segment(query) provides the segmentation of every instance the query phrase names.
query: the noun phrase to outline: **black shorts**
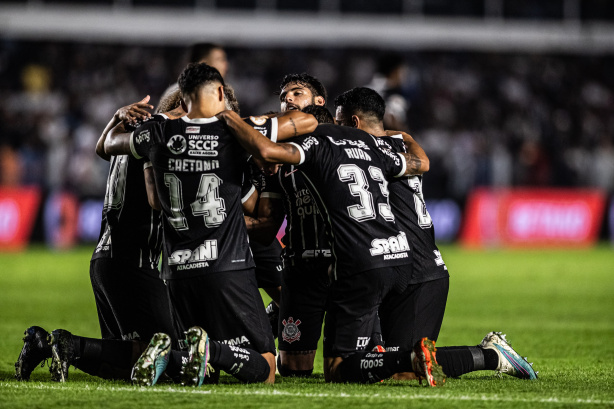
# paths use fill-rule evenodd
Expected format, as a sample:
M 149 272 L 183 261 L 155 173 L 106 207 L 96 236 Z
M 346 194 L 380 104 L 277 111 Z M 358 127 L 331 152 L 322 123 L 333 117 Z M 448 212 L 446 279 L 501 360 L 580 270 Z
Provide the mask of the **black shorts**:
M 449 277 L 417 284 L 411 284 L 402 293 L 390 292 L 384 299 L 380 307 L 379 312 L 382 334 L 387 351 L 404 351 L 411 350 L 417 341 L 425 337 L 435 341 L 438 337 L 443 320 L 447 299 L 449 284 Z
M 397 266 L 374 269 L 365 271 L 352 275 L 339 274 L 338 279 L 331 285 L 331 301 L 329 310 L 326 316 L 324 334 L 324 357 L 346 357 L 358 351 L 365 350 L 369 342 L 374 329 L 377 325 L 378 310 L 383 299 L 398 283 L 400 277 L 404 274 L 405 266 Z
M 260 353 L 275 353 L 275 347 L 271 327 L 266 314 L 262 298 L 256 284 L 255 274 L 253 269 L 228 271 L 181 279 L 167 280 L 172 304 L 176 311 L 179 322 L 184 331 L 193 326 L 199 326 L 206 330 L 211 339 L 230 345 L 249 348 Z
M 90 277 L 97 307 L 102 339 L 119 339 L 128 340 L 135 339 L 149 342 L 154 333 L 162 332 L 166 333 L 177 342 L 178 337 L 172 317 L 167 288 L 159 277 L 159 271 L 155 269 L 143 269 L 136 267 L 132 267 L 119 259 L 100 258 L 90 261 Z
M 278 287 L 282 285 L 282 276 L 284 265 L 281 255 L 282 251 L 282 246 L 276 238 L 270 245 L 265 246 L 256 242 L 250 243 L 254 261 L 256 266 L 255 270 L 258 288 L 265 288 Z
M 328 306 L 330 288 L 328 270 L 330 259 L 322 262 L 308 262 L 293 266 L 287 266 L 283 276 L 283 281 L 281 293 L 278 345 L 279 350 L 288 351 L 305 351 L 316 350 L 322 331 L 322 326 L 325 312 Z

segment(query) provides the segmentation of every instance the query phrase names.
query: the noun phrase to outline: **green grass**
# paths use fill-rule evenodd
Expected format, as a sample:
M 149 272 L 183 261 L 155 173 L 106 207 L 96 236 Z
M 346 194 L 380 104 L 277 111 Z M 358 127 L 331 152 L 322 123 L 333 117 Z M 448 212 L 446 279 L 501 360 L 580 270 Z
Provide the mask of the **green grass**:
M 416 384 L 389 381 L 373 385 L 330 385 L 323 382 L 321 356 L 317 357 L 315 378 L 307 380 L 278 379 L 275 385 L 239 385 L 230 377 L 222 377 L 222 384 L 193 389 L 170 385 L 160 385 L 147 389 L 136 388 L 126 383 L 100 380 L 71 368 L 70 379 L 66 384 L 50 383 L 47 368 L 36 368 L 30 382 L 15 382 L 13 365 L 21 348 L 23 330 L 31 325 L 39 325 L 47 329 L 64 328 L 83 336 L 99 337 L 97 316 L 88 273 L 91 248 L 79 248 L 70 252 L 56 253 L 37 247 L 23 253 L 0 253 L 0 407 L 103 407 L 108 408 L 145 407 L 254 408 L 258 407 L 311 408 L 325 407 L 370 408 L 392 407 L 467 408 L 517 407 L 521 408 L 614 407 L 614 249 L 604 245 L 594 249 L 533 251 L 522 250 L 477 252 L 451 246 L 442 248 L 442 253 L 451 273 L 451 284 L 448 305 L 438 345 L 476 345 L 489 330 L 505 331 L 517 350 L 534 362 L 541 376 L 537 382 L 523 381 L 507 376 L 498 379 L 486 370 L 449 380 L 443 389 L 427 389 Z

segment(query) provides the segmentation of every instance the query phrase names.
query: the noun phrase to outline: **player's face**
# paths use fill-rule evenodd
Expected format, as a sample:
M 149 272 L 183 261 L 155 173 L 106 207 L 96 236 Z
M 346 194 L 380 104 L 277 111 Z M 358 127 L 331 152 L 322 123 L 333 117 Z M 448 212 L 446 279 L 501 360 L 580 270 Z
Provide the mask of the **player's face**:
M 210 52 L 205 59 L 201 61 L 217 69 L 224 78 L 228 70 L 228 63 L 226 54 L 224 50 L 219 48 L 213 48 Z
M 284 112 L 291 110 L 301 110 L 307 106 L 316 104 L 317 106 L 315 99 L 311 90 L 307 88 L 303 85 L 298 83 L 288 83 L 282 90 L 280 94 L 281 111 Z

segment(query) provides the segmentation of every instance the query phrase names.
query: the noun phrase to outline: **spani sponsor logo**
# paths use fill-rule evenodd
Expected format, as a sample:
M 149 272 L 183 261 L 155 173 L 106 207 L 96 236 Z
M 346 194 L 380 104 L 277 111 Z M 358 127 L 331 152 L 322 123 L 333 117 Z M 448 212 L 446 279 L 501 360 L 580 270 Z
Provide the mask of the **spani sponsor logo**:
M 303 141 L 301 145 L 304 151 L 305 150 L 306 151 L 310 149 L 312 146 L 320 144 L 319 143 L 319 142 L 315 137 L 311 136 L 310 136 Z
M 217 240 L 206 240 L 205 242 L 193 250 L 186 249 L 184 250 L 177 250 L 172 253 L 168 260 L 168 265 L 183 265 L 178 267 L 178 270 L 193 268 L 204 267 L 208 266 L 208 263 L 202 263 L 208 261 L 218 259 L 218 249 Z M 192 263 L 197 263 L 197 267 L 193 267 Z M 192 265 L 189 267 L 186 265 Z
M 383 239 L 374 239 L 371 243 L 372 247 L 370 250 L 371 256 L 385 255 L 390 255 L 387 257 L 385 256 L 385 259 L 400 258 L 408 257 L 407 252 L 411 250 L 405 233 L 401 231 L 399 235 Z

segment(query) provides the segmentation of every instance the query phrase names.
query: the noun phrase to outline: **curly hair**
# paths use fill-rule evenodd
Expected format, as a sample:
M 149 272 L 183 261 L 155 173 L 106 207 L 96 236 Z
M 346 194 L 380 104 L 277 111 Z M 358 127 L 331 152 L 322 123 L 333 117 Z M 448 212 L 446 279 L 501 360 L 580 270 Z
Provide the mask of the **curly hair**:
M 337 107 L 342 106 L 348 115 L 354 115 L 360 113 L 372 116 L 379 121 L 383 121 L 386 105 L 384 99 L 375 91 L 369 88 L 363 87 L 357 87 L 344 92 L 334 99 L 334 106 Z
M 178 83 L 181 93 L 185 97 L 194 94 L 201 86 L 214 82 L 218 82 L 224 86 L 226 85 L 221 75 L 217 69 L 204 63 L 189 63 L 180 75 L 178 79 Z
M 309 89 L 312 93 L 314 97 L 320 96 L 324 98 L 325 103 L 328 98 L 327 92 L 324 86 L 317 78 L 306 73 L 302 73 L 300 74 L 289 74 L 285 75 L 280 85 L 279 95 L 281 93 L 286 85 L 290 83 L 297 83 L 304 86 Z

